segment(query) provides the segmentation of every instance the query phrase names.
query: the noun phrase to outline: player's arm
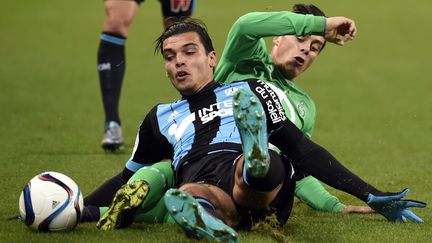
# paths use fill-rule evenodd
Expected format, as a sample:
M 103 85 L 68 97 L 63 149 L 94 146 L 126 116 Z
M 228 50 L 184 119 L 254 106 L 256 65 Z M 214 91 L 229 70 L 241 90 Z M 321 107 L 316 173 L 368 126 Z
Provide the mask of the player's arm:
M 267 54 L 263 37 L 287 35 L 308 35 L 313 34 L 324 35 L 325 18 L 320 16 L 305 15 L 292 13 L 293 12 L 283 11 L 281 12 L 257 12 L 249 13 L 240 17 L 233 25 L 229 32 L 223 53 L 221 57 L 221 62 L 224 61 L 236 62 L 238 60 L 245 58 L 249 58 L 253 56 Z
M 135 172 L 139 169 L 145 166 L 149 166 L 157 162 L 168 159 L 172 158 L 173 151 L 171 146 L 167 140 L 159 131 L 160 131 L 156 116 L 157 112 L 157 105 L 149 113 L 145 118 L 140 127 L 136 139 L 134 148 L 132 154 L 130 158 L 127 162 L 125 167 L 130 171 Z
M 366 206 L 362 206 L 346 205 L 339 200 L 339 198 L 333 195 L 323 186 L 319 180 L 310 175 L 307 175 L 302 178 L 298 178 L 295 189 L 295 195 L 301 200 L 311 207 L 317 210 L 325 212 L 336 213 L 372 213 L 373 211 L 370 207 Z M 310 139 L 313 131 L 315 120 L 315 107 L 312 107 L 314 111 L 313 116 L 309 118 L 308 122 L 305 122 L 304 126 L 302 130 L 306 136 Z
M 269 142 L 281 149 L 282 153 L 286 155 L 294 161 L 303 169 L 311 175 L 323 182 L 335 188 L 350 194 L 367 203 L 373 209 L 384 216 L 390 221 L 405 221 L 408 219 L 417 222 L 424 222 L 408 208 L 413 207 L 426 207 L 425 203 L 409 200 L 401 200 L 407 195 L 408 190 L 397 193 L 382 192 L 364 181 L 345 167 L 331 154 L 325 149 L 304 136 L 304 134 L 291 122 L 287 119 L 278 99 L 271 89 L 263 81 L 259 80 L 255 82 L 249 82 L 251 89 L 255 93 L 262 103 L 266 113 L 269 136 Z

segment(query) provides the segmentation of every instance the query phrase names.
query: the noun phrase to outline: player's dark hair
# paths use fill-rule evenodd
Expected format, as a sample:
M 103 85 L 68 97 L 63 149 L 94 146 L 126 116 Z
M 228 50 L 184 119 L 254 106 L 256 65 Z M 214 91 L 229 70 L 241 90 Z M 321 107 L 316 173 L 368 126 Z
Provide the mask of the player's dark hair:
M 200 20 L 188 17 L 184 18 L 180 18 L 170 17 L 167 22 L 167 26 L 162 34 L 156 39 L 155 44 L 156 42 L 155 49 L 155 53 L 159 52 L 162 53 L 163 49 L 163 42 L 170 37 L 180 34 L 188 32 L 194 32 L 198 34 L 201 41 L 205 49 L 207 54 L 215 50 L 213 46 L 212 41 L 207 31 L 206 25 Z
M 309 14 L 317 16 L 322 16 L 326 17 L 325 13 L 317 7 L 315 5 L 309 4 L 295 4 L 292 9 L 294 13 L 303 14 Z
M 296 4 L 292 7 L 292 11 L 295 13 L 300 14 L 305 14 L 303 15 L 310 14 L 316 16 L 322 16 L 326 17 L 325 13 L 320 9 L 314 5 L 312 4 Z M 326 42 L 325 41 L 321 49 L 322 50 L 325 46 Z

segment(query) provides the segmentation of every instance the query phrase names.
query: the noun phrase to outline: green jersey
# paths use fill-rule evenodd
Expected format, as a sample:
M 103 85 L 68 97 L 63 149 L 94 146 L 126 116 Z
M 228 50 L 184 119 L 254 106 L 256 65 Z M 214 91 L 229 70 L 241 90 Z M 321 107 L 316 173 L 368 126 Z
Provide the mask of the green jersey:
M 241 80 L 251 78 L 257 78 L 267 82 L 277 94 L 281 102 L 287 116 L 307 137 L 311 138 L 315 123 L 316 111 L 314 101 L 300 87 L 291 81 L 285 78 L 275 65 L 267 51 L 266 45 L 263 38 L 268 37 L 288 35 L 296 35 L 300 36 L 311 35 L 323 35 L 325 27 L 325 17 L 309 15 L 300 15 L 285 11 L 283 12 L 260 12 L 250 13 L 240 17 L 232 27 L 228 35 L 226 44 L 218 65 L 215 72 L 215 80 L 222 82 L 229 83 L 236 80 Z M 334 196 L 328 193 L 318 180 L 311 176 L 308 176 L 297 182 L 295 194 L 300 198 L 316 209 L 329 212 L 340 212 L 345 206 Z
M 301 36 L 315 34 L 322 35 L 325 27 L 325 18 L 320 16 L 306 15 L 300 15 L 284 11 L 286 12 L 266 12 L 250 13 L 240 17 L 232 27 L 228 35 L 226 44 L 215 73 L 215 80 L 228 83 L 237 80 L 241 80 L 249 78 L 257 78 L 267 82 L 273 88 L 280 98 L 287 116 L 306 136 L 311 137 L 315 123 L 316 110 L 313 100 L 297 85 L 284 77 L 275 65 L 267 51 L 266 44 L 262 37 L 267 37 L 287 35 L 297 35 Z

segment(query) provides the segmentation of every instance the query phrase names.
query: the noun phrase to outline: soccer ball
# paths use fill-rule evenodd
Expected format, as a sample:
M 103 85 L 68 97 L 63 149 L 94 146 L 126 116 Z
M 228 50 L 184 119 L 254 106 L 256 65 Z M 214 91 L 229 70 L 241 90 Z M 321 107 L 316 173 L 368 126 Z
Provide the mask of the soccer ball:
M 51 231 L 72 230 L 79 222 L 82 214 L 83 206 L 83 198 L 82 193 L 77 185 L 72 179 L 65 175 L 57 172 L 44 172 L 32 178 L 27 184 L 22 191 L 19 200 L 19 208 L 20 214 L 26 225 L 34 230 L 45 231 Z

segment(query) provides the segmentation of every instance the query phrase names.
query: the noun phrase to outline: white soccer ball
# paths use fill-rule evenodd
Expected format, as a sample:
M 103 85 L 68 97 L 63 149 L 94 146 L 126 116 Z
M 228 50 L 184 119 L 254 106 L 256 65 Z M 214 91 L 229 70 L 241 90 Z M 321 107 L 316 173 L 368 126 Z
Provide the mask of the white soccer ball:
M 32 178 L 27 184 L 22 191 L 19 200 L 19 210 L 22 218 L 27 226 L 34 230 L 45 231 L 52 231 L 71 230 L 78 224 L 81 218 L 83 207 L 83 198 L 82 193 L 77 185 L 72 179 L 65 175 L 57 172 L 44 172 Z

